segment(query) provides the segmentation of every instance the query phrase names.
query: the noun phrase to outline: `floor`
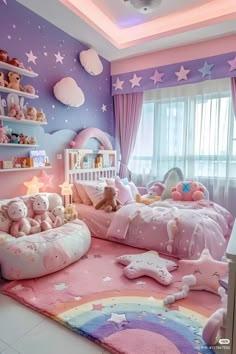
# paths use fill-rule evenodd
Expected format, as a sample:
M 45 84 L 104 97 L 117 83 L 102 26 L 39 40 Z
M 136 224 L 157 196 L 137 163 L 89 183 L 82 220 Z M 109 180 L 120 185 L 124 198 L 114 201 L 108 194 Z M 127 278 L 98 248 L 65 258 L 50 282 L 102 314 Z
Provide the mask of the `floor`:
M 50 354 L 54 353 L 61 354 L 88 354 L 110 354 L 106 350 L 90 341 L 47 318 L 27 308 L 8 297 L 4 295 L 0 294 L 0 354 Z

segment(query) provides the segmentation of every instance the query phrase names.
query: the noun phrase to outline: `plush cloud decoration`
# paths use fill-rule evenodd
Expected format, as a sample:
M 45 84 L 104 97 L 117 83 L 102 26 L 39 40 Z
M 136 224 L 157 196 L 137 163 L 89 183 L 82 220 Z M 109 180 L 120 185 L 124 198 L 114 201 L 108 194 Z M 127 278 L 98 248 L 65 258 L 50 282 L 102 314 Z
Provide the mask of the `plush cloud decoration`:
M 80 52 L 80 63 L 89 74 L 95 76 L 101 74 L 103 70 L 103 66 L 101 61 L 96 51 L 93 48 Z
M 54 94 L 57 99 L 64 104 L 70 106 L 74 107 L 78 107 L 82 105 L 84 103 L 85 99 L 83 92 L 74 79 L 70 77 L 65 77 L 57 83 L 54 87 Z

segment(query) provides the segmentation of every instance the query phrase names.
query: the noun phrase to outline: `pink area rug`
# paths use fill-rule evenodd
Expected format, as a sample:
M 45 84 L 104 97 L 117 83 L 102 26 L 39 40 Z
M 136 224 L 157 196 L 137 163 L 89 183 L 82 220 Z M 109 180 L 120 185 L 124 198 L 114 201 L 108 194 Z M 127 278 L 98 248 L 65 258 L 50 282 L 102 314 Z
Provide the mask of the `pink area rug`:
M 93 239 L 91 248 L 86 256 L 78 262 L 57 273 L 34 280 L 15 281 L 5 285 L 2 290 L 7 295 L 43 314 L 50 317 L 76 332 L 96 342 L 113 353 L 132 354 L 165 354 L 205 354 L 214 353 L 203 341 L 201 335 L 202 328 L 211 313 L 220 306 L 220 297 L 203 291 L 192 291 L 187 299 L 179 301 L 168 307 L 163 306 L 162 301 L 165 296 L 180 289 L 182 274 L 181 269 L 173 271 L 174 281 L 170 286 L 166 287 L 147 277 L 143 277 L 135 280 L 130 280 L 124 277 L 122 272 L 123 266 L 115 262 L 116 257 L 121 255 L 142 253 L 142 250 L 131 247 L 97 239 Z

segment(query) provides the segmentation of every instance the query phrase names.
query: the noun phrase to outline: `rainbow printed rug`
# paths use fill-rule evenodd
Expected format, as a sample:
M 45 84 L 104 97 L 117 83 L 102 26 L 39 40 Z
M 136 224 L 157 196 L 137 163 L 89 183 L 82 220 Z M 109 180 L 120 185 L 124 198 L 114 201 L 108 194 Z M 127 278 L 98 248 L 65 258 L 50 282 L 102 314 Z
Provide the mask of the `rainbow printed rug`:
M 95 240 L 89 252 L 83 259 L 64 270 L 48 276 L 34 280 L 16 281 L 5 285 L 3 289 L 4 293 L 14 298 L 18 301 L 51 318 L 72 330 L 99 344 L 112 353 L 135 354 L 207 354 L 215 352 L 205 344 L 201 336 L 203 326 L 214 309 L 210 308 L 210 304 L 215 306 L 219 301 L 219 297 L 205 292 L 191 292 L 195 296 L 177 302 L 169 307 L 163 306 L 163 300 L 168 292 L 176 291 L 179 285 L 177 281 L 169 288 L 162 286 L 151 279 L 145 277 L 131 281 L 125 278 L 122 273 L 122 267 L 114 262 L 114 256 L 130 253 L 142 253 L 142 251 L 126 246 L 115 247 L 111 242 Z M 205 306 L 201 305 L 203 297 Z M 175 277 L 178 280 L 178 270 Z

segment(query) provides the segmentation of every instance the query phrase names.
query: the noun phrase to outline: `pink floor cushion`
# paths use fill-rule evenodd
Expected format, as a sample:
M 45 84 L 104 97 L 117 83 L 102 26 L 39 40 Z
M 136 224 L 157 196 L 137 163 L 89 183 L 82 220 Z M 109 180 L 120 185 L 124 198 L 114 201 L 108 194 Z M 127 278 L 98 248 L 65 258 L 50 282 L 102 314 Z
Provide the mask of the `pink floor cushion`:
M 124 268 L 124 274 L 127 278 L 132 279 L 143 276 L 147 276 L 151 277 L 160 283 L 164 285 L 168 285 L 173 281 L 173 276 L 169 272 L 177 269 L 177 265 L 174 261 L 170 261 L 160 257 L 157 252 L 153 251 L 149 251 L 141 254 L 135 255 L 124 255 L 117 258 L 117 262 L 128 266 Z
M 33 235 L 16 238 L 4 232 L 0 232 L 0 259 L 1 273 L 4 278 L 10 280 L 29 279 L 39 277 L 56 272 L 79 260 L 89 249 L 91 241 L 91 236 L 89 230 L 83 221 L 77 219 L 57 228 L 38 233 Z

